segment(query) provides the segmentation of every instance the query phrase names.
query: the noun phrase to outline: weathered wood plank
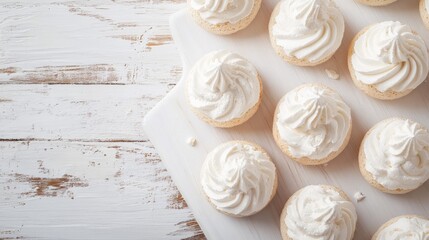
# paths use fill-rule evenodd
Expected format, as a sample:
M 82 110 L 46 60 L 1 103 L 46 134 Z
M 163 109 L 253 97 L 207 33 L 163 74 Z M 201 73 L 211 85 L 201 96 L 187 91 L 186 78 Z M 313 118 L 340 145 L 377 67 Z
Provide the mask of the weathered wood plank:
M 151 145 L 146 139 L 140 125 L 143 116 L 178 80 L 182 71 L 180 59 L 170 35 L 168 20 L 169 15 L 183 7 L 184 0 L 91 0 L 87 1 L 49 0 L 26 1 L 2 0 L 0 4 L 0 134 L 0 239 L 57 239 L 60 235 L 63 239 L 90 238 L 115 239 L 133 238 L 164 239 L 168 238 L 203 239 L 203 235 L 181 195 L 175 187 Z M 136 86 L 110 86 L 110 85 L 140 84 Z
M 2 85 L 0 89 L 0 139 L 7 140 L 15 139 L 30 140 L 39 140 L 98 141 L 141 141 L 145 139 L 141 123 L 147 111 L 155 105 L 168 91 L 174 85 L 158 84 L 145 84 L 141 85 L 122 85 L 118 86 L 106 85 Z
M 174 185 L 154 149 L 149 142 L 133 143 L 99 143 L 26 141 L 18 142 L 0 142 L 0 238 L 51 239 L 61 236 L 61 239 L 143 239 L 194 238 L 203 237 L 186 204 Z
M 156 3 L 148 1 L 45 1 L 17 3 L 4 1 L 0 5 L 0 29 L 2 29 L 0 41 L 0 83 L 26 84 L 45 83 L 54 84 L 58 83 L 65 84 L 71 83 L 88 84 L 100 83 L 105 84 L 116 84 L 158 82 L 175 83 L 178 79 L 181 72 L 181 62 L 175 46 L 171 38 L 168 22 L 169 15 L 183 7 L 183 1 L 161 1 Z

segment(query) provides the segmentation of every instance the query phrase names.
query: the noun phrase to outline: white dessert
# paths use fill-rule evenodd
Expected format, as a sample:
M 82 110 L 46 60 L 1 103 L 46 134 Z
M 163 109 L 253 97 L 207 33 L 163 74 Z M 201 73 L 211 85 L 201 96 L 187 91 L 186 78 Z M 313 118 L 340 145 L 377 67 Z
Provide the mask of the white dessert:
M 237 54 L 224 50 L 209 53 L 196 62 L 189 73 L 187 85 L 189 104 L 197 111 L 207 117 L 218 122 L 227 122 L 241 117 L 258 103 L 260 98 L 261 90 L 260 82 L 256 68 L 247 60 Z
M 426 45 L 424 41 L 419 35 L 412 31 L 410 27 L 399 22 L 387 21 L 370 26 L 355 42 L 354 52 L 351 58 L 351 63 L 357 80 L 364 84 L 373 86 L 380 92 L 392 91 L 397 92 L 403 92 L 414 89 L 426 79 L 429 71 L 429 58 Z
M 357 216 L 355 208 L 352 202 L 340 195 L 339 192 L 330 187 L 317 185 L 310 185 L 300 190 L 291 197 L 287 204 L 287 212 L 285 218 L 281 220 L 286 224 L 287 230 L 287 234 L 290 239 L 309 240 L 332 239 L 350 240 L 353 238 L 356 226 Z
M 365 168 L 372 176 L 375 180 L 385 188 L 393 191 L 398 189 L 405 190 L 411 190 L 417 188 L 429 179 L 429 134 L 428 130 L 418 123 L 403 119 L 395 118 L 391 118 L 379 123 L 371 129 L 363 144 L 363 150 L 365 157 Z
M 257 213 L 266 206 L 274 195 L 277 184 L 276 167 L 267 154 L 249 143 L 238 141 L 231 141 L 218 146 L 209 153 L 201 169 L 201 182 L 204 192 L 210 201 L 216 208 L 222 212 L 236 216 L 248 216 Z
M 351 127 L 351 110 L 336 92 L 320 84 L 306 84 L 298 87 L 290 91 L 281 99 L 278 107 L 277 118 L 275 123 L 281 140 L 288 145 L 288 149 L 292 157 L 299 158 L 305 157 L 315 160 L 324 159 L 330 154 L 339 150 L 343 145 Z
M 373 240 L 425 240 L 429 239 L 429 220 L 425 219 L 415 216 L 401 216 L 388 223 L 387 226 L 381 228 L 376 234 L 373 238 Z

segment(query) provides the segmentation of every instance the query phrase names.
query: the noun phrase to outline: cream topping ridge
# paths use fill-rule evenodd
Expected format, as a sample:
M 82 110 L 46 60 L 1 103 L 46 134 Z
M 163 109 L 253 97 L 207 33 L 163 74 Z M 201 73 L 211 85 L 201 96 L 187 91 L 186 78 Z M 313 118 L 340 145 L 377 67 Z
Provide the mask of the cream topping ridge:
M 363 146 L 365 157 L 365 168 L 372 176 L 372 177 L 384 187 L 390 190 L 403 189 L 401 190 L 415 189 L 429 179 L 429 134 L 428 130 L 418 123 L 408 120 L 392 118 L 378 123 L 370 132 L 367 136 Z
M 201 58 L 193 67 L 189 73 L 187 86 L 189 103 L 195 109 L 211 119 L 221 122 L 225 122 L 242 117 L 246 112 L 258 103 L 261 89 L 259 77 L 256 69 L 250 62 L 239 55 L 225 50 L 211 52 Z
M 315 160 L 324 159 L 331 153 L 340 149 L 346 138 L 351 127 L 351 110 L 338 94 L 332 90 L 322 85 L 316 84 L 307 84 L 294 89 L 286 94 L 280 101 L 278 108 L 276 124 L 281 140 L 285 142 L 291 155 L 297 158 L 306 157 Z
M 277 45 L 281 46 L 284 52 L 287 56 L 294 57 L 298 59 L 304 59 L 310 62 L 319 62 L 338 49 L 341 44 L 345 28 L 344 21 L 342 14 L 333 0 L 282 0 L 278 14 L 275 18 L 275 24 L 273 25 L 272 34 Z
M 200 17 L 211 24 L 215 24 L 230 23 L 234 24 L 251 14 L 255 1 L 256 0 L 189 0 L 191 8 L 199 12 Z
M 383 92 L 389 91 L 402 92 L 407 90 L 414 89 L 426 79 L 429 71 L 429 57 L 425 43 L 419 35 L 412 31 L 410 27 L 399 22 L 387 21 L 370 26 L 355 42 L 354 52 L 351 58 L 351 62 L 354 69 L 357 80 L 365 84 L 374 86 L 378 91 Z

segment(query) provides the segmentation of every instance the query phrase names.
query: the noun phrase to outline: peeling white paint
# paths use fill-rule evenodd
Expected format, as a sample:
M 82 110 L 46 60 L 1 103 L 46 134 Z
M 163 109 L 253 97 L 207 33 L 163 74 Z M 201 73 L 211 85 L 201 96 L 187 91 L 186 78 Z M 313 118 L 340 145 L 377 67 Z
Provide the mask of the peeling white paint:
M 176 3 L 154 5 L 149 2 L 143 3 L 124 3 L 112 1 L 88 1 L 84 2 L 72 1 L 47 1 L 39 4 L 14 4 L 0 3 L 0 15 L 3 19 L 0 23 L 2 31 L 0 39 L 0 69 L 15 67 L 14 73 L 0 73 L 0 82 L 15 82 L 30 81 L 34 74 L 42 75 L 47 73 L 46 66 L 51 68 L 69 66 L 73 67 L 82 66 L 92 66 L 102 64 L 115 70 L 115 79 L 108 82 L 121 83 L 136 83 L 156 80 L 160 81 L 174 82 L 178 80 L 177 72 L 181 65 L 179 58 L 172 41 L 162 41 L 166 36 L 170 36 L 168 21 L 168 15 L 184 6 Z M 106 81 L 109 76 L 104 76 L 102 71 L 100 76 L 84 79 L 87 83 L 93 81 L 100 82 Z M 65 75 L 74 73 L 68 71 L 60 73 Z M 61 82 L 61 77 L 56 77 L 57 81 Z M 160 49 L 159 45 L 167 45 Z
M 149 239 L 170 239 L 173 232 L 176 238 L 190 237 L 199 233 L 174 224 L 190 219 L 191 211 L 187 208 L 180 209 L 171 207 L 171 198 L 178 193 L 154 150 L 149 143 L 102 143 L 58 142 L 34 141 L 32 142 L 0 142 L 0 211 L 0 231 L 7 229 L 13 230 L 11 234 L 0 233 L 0 237 L 22 236 L 31 239 L 37 238 L 52 239 L 60 236 L 64 239 L 81 239 L 90 236 L 101 239 L 139 239 L 143 237 Z M 34 179 L 43 178 L 58 178 L 68 173 L 88 185 L 83 187 L 69 185 L 66 190 L 55 196 L 35 195 L 31 183 L 16 179 L 15 174 L 24 175 Z

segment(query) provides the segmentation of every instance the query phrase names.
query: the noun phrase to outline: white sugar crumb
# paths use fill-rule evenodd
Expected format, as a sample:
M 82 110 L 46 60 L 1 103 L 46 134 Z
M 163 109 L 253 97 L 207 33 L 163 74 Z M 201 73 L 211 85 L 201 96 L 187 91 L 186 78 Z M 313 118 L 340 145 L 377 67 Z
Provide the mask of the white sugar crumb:
M 324 166 L 322 167 L 327 167 L 328 165 L 328 163 L 326 163 L 322 165 Z
M 325 69 L 325 71 L 329 78 L 336 80 L 340 79 L 339 78 L 339 75 L 335 70 L 329 69 Z
M 356 192 L 354 195 L 354 200 L 355 198 L 356 202 L 360 202 L 361 201 L 366 197 L 363 193 L 359 192 Z
M 187 144 L 193 147 L 194 146 L 196 145 L 197 141 L 194 137 L 189 137 L 187 140 Z

